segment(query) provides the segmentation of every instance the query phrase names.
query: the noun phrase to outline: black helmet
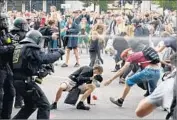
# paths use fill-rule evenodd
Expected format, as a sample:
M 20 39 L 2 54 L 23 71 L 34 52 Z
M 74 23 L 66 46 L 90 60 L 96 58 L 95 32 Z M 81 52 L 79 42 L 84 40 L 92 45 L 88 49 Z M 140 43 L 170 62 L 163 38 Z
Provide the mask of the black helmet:
M 35 43 L 38 45 L 42 43 L 43 42 L 42 35 L 39 31 L 35 30 L 30 30 L 26 35 L 25 39 L 23 40 L 22 41 L 22 42 L 26 42 Z
M 140 19 L 136 18 L 133 18 L 131 22 L 133 23 L 131 24 L 139 25 L 140 23 Z
M 12 30 L 17 30 L 24 31 L 28 32 L 29 31 L 29 27 L 27 22 L 26 19 L 22 18 L 16 18 L 13 24 L 13 26 Z
M 8 21 L 8 16 L 4 13 L 0 13 L 0 30 L 4 29 L 8 29 L 9 26 Z

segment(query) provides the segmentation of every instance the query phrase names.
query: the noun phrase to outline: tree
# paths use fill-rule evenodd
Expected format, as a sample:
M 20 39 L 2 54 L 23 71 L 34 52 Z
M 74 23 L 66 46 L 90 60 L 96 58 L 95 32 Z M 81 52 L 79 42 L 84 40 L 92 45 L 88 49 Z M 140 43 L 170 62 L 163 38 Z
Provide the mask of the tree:
M 99 1 L 100 9 L 100 10 L 106 12 L 108 8 L 108 1 L 106 0 L 101 0 Z
M 83 7 L 84 5 L 84 7 L 88 7 L 92 5 L 93 3 L 94 5 L 94 12 L 95 10 L 95 6 L 99 4 L 102 11 L 107 11 L 108 5 L 108 0 L 78 0 L 84 3 Z
M 155 4 L 161 5 L 159 6 L 165 9 L 168 8 L 166 9 L 176 10 L 177 8 L 177 0 L 155 0 L 151 1 Z

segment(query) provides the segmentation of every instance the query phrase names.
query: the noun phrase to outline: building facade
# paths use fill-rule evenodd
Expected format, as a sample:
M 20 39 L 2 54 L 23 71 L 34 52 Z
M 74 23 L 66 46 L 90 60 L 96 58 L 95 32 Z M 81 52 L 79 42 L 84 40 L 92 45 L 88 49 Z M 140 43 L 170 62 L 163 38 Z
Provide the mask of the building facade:
M 23 11 L 27 10 L 30 11 L 35 10 L 39 11 L 39 10 L 47 12 L 51 11 L 50 10 L 50 6 L 54 5 L 55 6 L 56 6 L 58 10 L 61 10 L 61 4 L 63 4 L 65 0 L 9 0 L 7 3 L 7 10 L 10 11 L 16 10 L 19 11 Z

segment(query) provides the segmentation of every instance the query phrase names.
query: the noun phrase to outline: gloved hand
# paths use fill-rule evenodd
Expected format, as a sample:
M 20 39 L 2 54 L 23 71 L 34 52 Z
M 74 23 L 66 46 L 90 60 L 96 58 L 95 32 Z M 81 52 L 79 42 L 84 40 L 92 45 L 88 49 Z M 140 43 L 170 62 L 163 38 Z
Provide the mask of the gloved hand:
M 64 49 L 60 49 L 62 48 L 58 49 L 58 52 L 62 55 L 66 54 L 65 53 Z

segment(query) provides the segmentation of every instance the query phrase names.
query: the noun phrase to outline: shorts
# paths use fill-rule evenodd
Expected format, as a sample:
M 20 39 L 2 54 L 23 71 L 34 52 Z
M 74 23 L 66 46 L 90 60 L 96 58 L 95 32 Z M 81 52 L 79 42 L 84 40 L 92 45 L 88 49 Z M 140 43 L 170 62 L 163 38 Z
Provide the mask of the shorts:
M 160 78 L 160 70 L 156 69 L 146 68 L 145 69 L 135 74 L 129 78 L 127 79 L 126 84 L 131 87 L 132 86 L 135 84 L 142 83 L 142 82 L 147 81 L 154 82 L 154 86 L 157 86 L 155 85 Z
M 77 47 L 67 47 L 67 49 L 72 50 L 73 49 L 77 49 Z
M 67 86 L 67 88 L 63 91 L 68 91 L 69 92 L 72 88 L 76 86 L 76 82 L 72 81 L 66 81 L 68 82 L 64 82 L 60 84 L 66 84 Z M 83 94 L 86 90 L 86 84 L 83 84 L 77 87 L 81 90 L 81 94 Z
M 152 94 L 150 95 L 146 98 L 148 102 L 149 103 L 155 105 L 156 107 L 163 106 L 165 108 L 170 108 L 172 102 L 173 96 L 173 92 L 175 80 L 175 78 L 168 78 L 170 79 L 166 80 L 159 84 Z

